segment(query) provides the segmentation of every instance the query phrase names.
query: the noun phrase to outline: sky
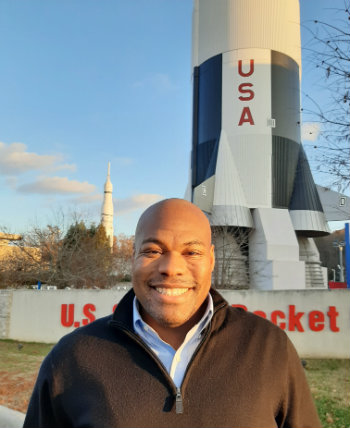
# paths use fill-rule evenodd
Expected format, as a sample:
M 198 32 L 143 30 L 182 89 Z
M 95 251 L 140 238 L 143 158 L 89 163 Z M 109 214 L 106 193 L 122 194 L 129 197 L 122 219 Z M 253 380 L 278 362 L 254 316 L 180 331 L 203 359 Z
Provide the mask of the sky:
M 23 233 L 32 227 L 55 223 L 58 213 L 65 213 L 66 218 L 77 215 L 89 221 L 99 222 L 103 191 L 108 161 L 110 161 L 115 213 L 114 234 L 133 235 L 138 217 L 145 208 L 158 200 L 169 197 L 184 197 L 189 173 L 192 114 L 191 52 L 192 0 L 0 0 L 0 208 L 0 227 L 14 233 Z M 323 19 L 333 23 L 337 17 L 332 8 L 343 6 L 343 0 L 300 0 L 302 46 L 307 46 L 310 40 L 309 28 L 313 19 Z M 303 55 L 302 93 L 320 97 L 320 83 L 322 79 Z M 317 127 L 309 134 L 310 127 L 305 125 L 305 134 L 317 138 Z

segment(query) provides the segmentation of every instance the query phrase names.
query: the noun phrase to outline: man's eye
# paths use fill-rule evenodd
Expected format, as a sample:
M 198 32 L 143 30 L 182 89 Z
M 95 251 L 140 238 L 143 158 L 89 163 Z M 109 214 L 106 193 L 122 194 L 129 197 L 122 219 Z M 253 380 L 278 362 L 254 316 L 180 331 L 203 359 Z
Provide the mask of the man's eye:
M 146 250 L 142 250 L 141 252 L 146 255 L 150 255 L 149 256 L 161 254 L 161 250 L 159 249 L 144 249 Z
M 197 256 L 201 254 L 199 251 L 193 250 L 187 250 L 185 254 L 189 256 Z

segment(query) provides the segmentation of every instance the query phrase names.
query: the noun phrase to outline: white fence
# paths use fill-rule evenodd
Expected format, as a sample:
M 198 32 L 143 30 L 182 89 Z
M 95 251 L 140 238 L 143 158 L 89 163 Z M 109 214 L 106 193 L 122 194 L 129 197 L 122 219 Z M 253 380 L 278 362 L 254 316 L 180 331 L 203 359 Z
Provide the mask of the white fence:
M 221 290 L 220 292 L 231 305 L 239 305 L 268 319 L 284 329 L 293 342 L 301 357 L 326 358 L 350 358 L 350 290 L 307 290 L 285 291 L 257 291 L 253 290 L 235 291 Z M 116 290 L 58 290 L 54 291 L 24 290 L 0 290 L 0 337 L 23 341 L 55 343 L 61 337 L 75 328 L 91 322 L 95 319 L 110 314 L 115 306 L 130 287 L 120 287 Z

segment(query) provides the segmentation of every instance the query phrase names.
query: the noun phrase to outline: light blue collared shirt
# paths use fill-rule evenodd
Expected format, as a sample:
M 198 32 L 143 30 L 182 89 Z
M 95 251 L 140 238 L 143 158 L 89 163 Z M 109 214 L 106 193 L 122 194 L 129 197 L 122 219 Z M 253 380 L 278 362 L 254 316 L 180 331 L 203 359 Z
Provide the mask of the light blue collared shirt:
M 209 293 L 207 308 L 201 320 L 188 332 L 182 345 L 176 350 L 170 345 L 161 339 L 154 329 L 144 322 L 139 312 L 139 304 L 135 296 L 133 304 L 133 323 L 135 331 L 140 337 L 152 350 L 157 356 L 164 366 L 177 387 L 181 386 L 186 369 L 194 352 L 199 344 L 202 337 L 202 333 L 209 323 L 213 315 L 213 300 Z

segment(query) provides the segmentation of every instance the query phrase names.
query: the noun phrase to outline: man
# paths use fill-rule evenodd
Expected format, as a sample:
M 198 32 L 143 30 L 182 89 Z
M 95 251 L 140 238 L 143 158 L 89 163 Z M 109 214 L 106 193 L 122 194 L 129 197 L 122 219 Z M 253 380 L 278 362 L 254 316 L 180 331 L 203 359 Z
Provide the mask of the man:
M 24 427 L 231 427 L 239 428 L 306 427 L 316 428 L 320 425 L 299 358 L 285 333 L 270 322 L 237 308 L 233 308 L 214 290 L 210 290 L 214 256 L 209 223 L 200 209 L 185 200 L 169 199 L 158 203 L 147 209 L 141 217 L 136 229 L 132 279 L 133 289 L 122 299 L 113 315 L 98 320 L 62 338 L 43 362 L 29 407 Z

